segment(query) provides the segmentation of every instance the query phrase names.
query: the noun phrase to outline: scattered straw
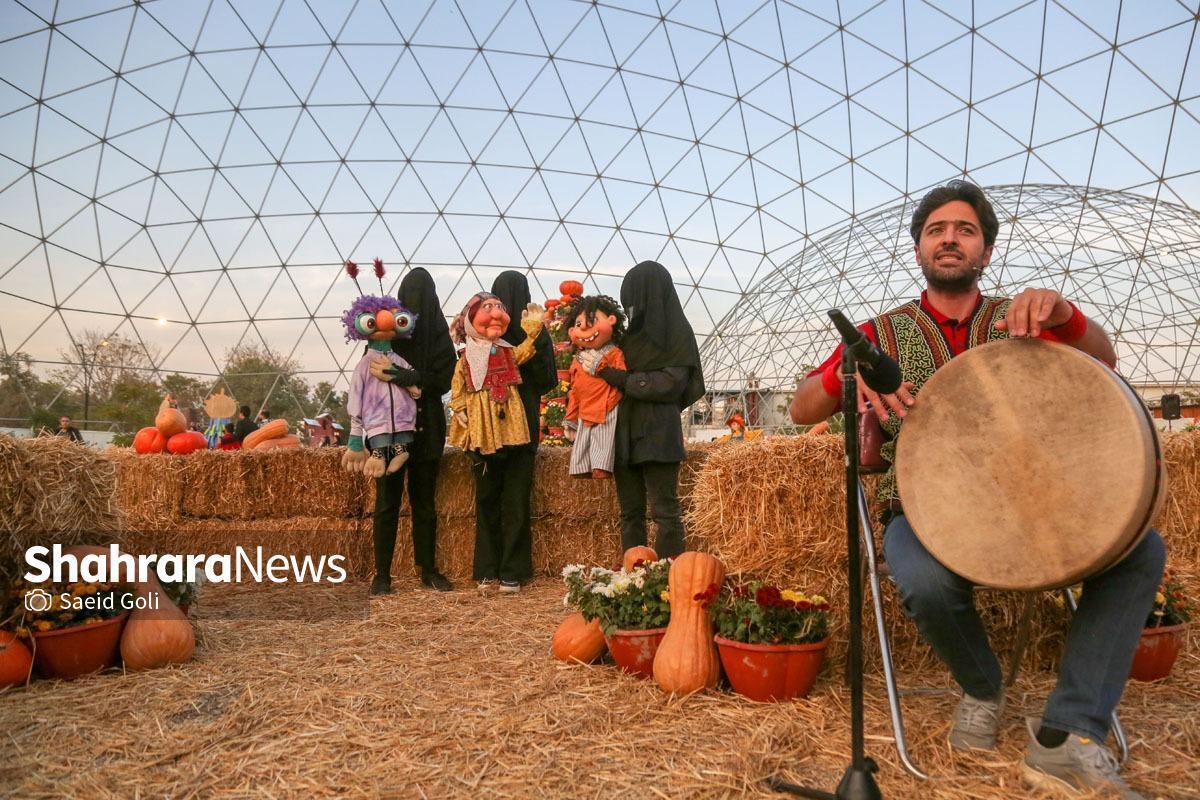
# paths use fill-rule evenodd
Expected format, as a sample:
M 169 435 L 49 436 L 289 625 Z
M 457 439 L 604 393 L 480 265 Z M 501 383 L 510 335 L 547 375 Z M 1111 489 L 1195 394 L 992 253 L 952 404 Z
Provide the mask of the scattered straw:
M 446 798 L 613 797 L 709 798 L 776 797 L 762 783 L 771 774 L 832 791 L 849 760 L 849 698 L 838 671 L 828 666 L 808 700 L 760 705 L 723 691 L 675 699 L 609 665 L 566 667 L 547 657 L 551 631 L 562 615 L 561 584 L 544 579 L 514 598 L 481 598 L 469 589 L 441 596 L 421 590 L 407 577 L 393 596 L 370 601 L 369 619 L 318 623 L 222 619 L 222 610 L 249 603 L 289 603 L 287 591 L 209 586 L 196 609 L 199 646 L 195 661 L 180 668 L 125 674 L 114 672 L 67 683 L 38 682 L 0 696 L 0 783 L 18 797 L 257 796 Z M 882 683 L 874 677 L 867 679 L 866 748 L 880 766 L 878 780 L 885 797 L 936 800 L 1037 798 L 1019 785 L 1023 716 L 1039 714 L 1053 677 L 1029 672 L 1010 693 L 997 752 L 968 755 L 951 752 L 945 743 L 955 698 L 952 694 L 906 697 L 905 718 L 915 760 L 935 777 L 922 783 L 902 772 L 891 743 Z M 1155 685 L 1130 683 L 1120 709 L 1134 751 L 1125 776 L 1151 798 L 1198 798 L 1194 767 L 1200 760 L 1200 657 L 1185 652 L 1170 679 Z M 944 669 L 904 675 L 908 683 L 948 687 Z

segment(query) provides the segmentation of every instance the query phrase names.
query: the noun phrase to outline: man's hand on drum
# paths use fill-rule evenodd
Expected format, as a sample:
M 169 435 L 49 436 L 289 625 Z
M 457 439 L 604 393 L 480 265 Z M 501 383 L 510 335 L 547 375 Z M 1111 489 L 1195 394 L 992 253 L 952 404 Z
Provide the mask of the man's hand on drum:
M 1050 289 L 1026 288 L 1012 300 L 1005 318 L 996 322 L 995 327 L 999 330 L 1007 330 L 1012 337 L 1038 337 L 1043 330 L 1056 327 L 1070 321 L 1074 309 L 1057 291 Z
M 881 422 L 886 421 L 890 416 L 889 411 L 902 418 L 906 416 L 908 409 L 912 407 L 915 402 L 915 398 L 912 393 L 914 383 L 904 381 L 896 392 L 882 395 L 867 387 L 860 374 L 857 379 L 858 393 L 858 410 L 860 414 L 867 412 L 867 403 L 870 403 L 872 409 Z

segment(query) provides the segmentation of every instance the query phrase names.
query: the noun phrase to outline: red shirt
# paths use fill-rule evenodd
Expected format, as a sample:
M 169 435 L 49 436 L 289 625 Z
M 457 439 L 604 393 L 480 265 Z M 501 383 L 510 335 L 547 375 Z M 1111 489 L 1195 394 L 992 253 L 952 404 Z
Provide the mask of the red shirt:
M 982 303 L 983 295 L 979 294 L 970 314 L 963 320 L 949 318 L 932 306 L 927 297 L 927 292 L 923 291 L 920 298 L 920 307 L 936 321 L 951 350 L 953 356 L 957 356 L 967 349 L 969 332 L 973 316 Z M 807 375 L 811 376 L 819 374 L 830 368 L 839 369 L 844 345 L 839 344 L 833 353 L 818 367 Z M 873 320 L 869 320 L 858 327 L 871 342 L 879 344 Z M 1043 329 L 1038 338 L 1059 342 L 1065 340 L 1052 329 Z M 1079 314 L 1078 310 L 1072 305 L 1074 313 Z

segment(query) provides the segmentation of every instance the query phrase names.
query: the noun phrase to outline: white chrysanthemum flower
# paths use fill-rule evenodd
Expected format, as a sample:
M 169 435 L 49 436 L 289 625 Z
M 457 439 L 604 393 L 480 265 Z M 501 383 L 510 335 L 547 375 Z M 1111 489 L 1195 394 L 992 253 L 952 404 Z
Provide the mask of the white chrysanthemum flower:
M 577 576 L 581 576 L 583 573 L 583 566 L 576 564 L 571 564 L 565 566 L 562 570 L 562 577 L 566 579 Z

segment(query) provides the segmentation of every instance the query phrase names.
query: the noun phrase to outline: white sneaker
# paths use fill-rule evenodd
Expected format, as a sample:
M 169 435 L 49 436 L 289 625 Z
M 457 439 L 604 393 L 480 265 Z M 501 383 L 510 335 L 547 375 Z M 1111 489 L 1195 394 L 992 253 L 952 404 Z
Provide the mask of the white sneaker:
M 501 594 L 516 594 L 520 592 L 520 583 L 517 581 L 511 581 L 501 580 L 499 590 Z
M 478 583 L 477 588 L 478 592 L 482 595 L 490 594 L 496 591 L 499 586 L 499 581 L 496 579 L 483 579 Z
M 1131 788 L 1118 774 L 1119 766 L 1117 760 L 1108 749 L 1092 739 L 1071 733 L 1061 745 L 1051 748 L 1044 747 L 1035 739 L 1041 720 L 1027 719 L 1026 723 L 1030 737 L 1022 767 L 1022 780 L 1027 784 L 1038 789 L 1066 793 L 1071 797 L 1086 791 L 1103 790 L 1114 792 L 1122 800 L 1145 800 L 1144 796 Z

